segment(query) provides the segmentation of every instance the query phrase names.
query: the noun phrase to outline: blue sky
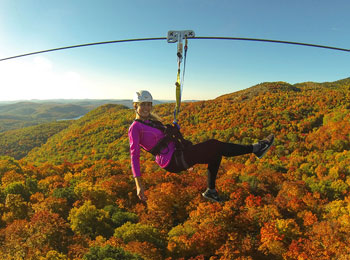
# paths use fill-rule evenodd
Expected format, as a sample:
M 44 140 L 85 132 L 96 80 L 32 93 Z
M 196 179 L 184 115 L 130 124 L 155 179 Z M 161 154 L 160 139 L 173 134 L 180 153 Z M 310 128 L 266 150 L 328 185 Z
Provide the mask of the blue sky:
M 136 38 L 166 37 L 168 30 L 194 30 L 197 36 L 217 36 L 258 38 L 301 42 L 350 48 L 349 20 L 350 0 L 300 0 L 296 1 L 268 0 L 168 0 L 101 0 L 97 1 L 77 0 L 62 0 L 58 1 L 40 0 L 0 0 L 0 58 L 36 51 L 72 45 L 95 42 Z M 75 98 L 97 98 L 130 99 L 135 91 L 141 89 L 149 89 L 156 99 L 174 99 L 177 67 L 176 44 L 170 44 L 165 41 L 124 43 L 96 46 L 59 51 L 0 62 L 0 84 L 2 91 L 1 100 Z M 322 82 L 333 81 L 349 77 L 350 53 L 306 47 L 267 43 L 234 41 L 190 40 L 187 60 L 183 99 L 213 99 L 221 95 L 234 92 L 266 81 L 285 81 L 293 84 L 308 81 Z

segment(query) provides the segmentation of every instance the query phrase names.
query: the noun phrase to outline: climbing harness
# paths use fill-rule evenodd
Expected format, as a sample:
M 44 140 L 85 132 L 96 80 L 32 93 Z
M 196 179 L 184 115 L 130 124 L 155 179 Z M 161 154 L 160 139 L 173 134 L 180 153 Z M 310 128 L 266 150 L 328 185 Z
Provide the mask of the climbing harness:
M 186 62 L 188 46 L 188 38 L 192 38 L 196 37 L 194 31 L 190 30 L 186 30 L 184 31 L 170 31 L 168 32 L 167 41 L 169 43 L 173 43 L 177 42 L 177 61 L 178 65 L 177 74 L 177 79 L 175 85 L 176 103 L 174 111 L 174 119 L 173 124 L 180 128 L 178 124 L 178 120 L 177 117 L 180 111 L 182 91 L 183 89 L 185 72 L 186 66 Z M 181 80 L 180 74 L 181 76 L 181 64 L 183 59 L 184 59 L 182 79 Z M 185 40 L 185 46 L 183 46 L 183 40 Z M 184 51 L 184 56 L 183 54 Z
M 160 122 L 155 120 L 151 120 L 145 121 L 139 119 L 135 119 L 135 122 L 136 121 L 143 124 L 157 129 L 163 132 L 164 136 L 162 139 L 160 139 L 154 147 L 147 152 L 149 152 L 155 156 L 162 153 L 162 152 L 166 147 L 167 149 L 170 142 L 174 142 L 177 151 L 181 151 L 187 148 L 192 145 L 192 142 L 185 139 L 184 138 L 181 133 L 179 129 L 176 125 L 168 124 L 164 125 Z

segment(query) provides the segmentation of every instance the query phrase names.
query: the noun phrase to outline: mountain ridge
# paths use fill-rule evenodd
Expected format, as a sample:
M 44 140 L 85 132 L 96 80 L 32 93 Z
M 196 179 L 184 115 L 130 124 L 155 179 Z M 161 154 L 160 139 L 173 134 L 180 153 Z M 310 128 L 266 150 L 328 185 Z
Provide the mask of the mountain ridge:
M 89 100 L 85 99 L 79 100 L 63 100 L 59 99 L 57 100 L 44 100 L 22 101 L 17 102 L 0 104 L 0 133 L 8 130 L 12 130 L 48 122 L 59 120 L 66 120 L 78 118 L 84 115 L 95 108 L 105 104 L 119 104 L 132 108 L 132 100 Z M 171 101 L 161 101 L 155 100 L 154 104 L 160 104 L 169 102 Z
M 241 140 L 247 143 L 263 138 L 268 131 L 280 131 L 283 124 L 288 121 L 298 123 L 301 131 L 310 131 L 314 127 L 321 127 L 322 117 L 333 109 L 332 103 L 344 103 L 343 108 L 347 107 L 345 100 L 350 97 L 343 97 L 340 89 L 334 91 L 333 96 L 323 97 L 325 87 L 317 89 L 298 88 L 285 82 L 273 82 L 271 83 L 262 83 L 245 90 L 225 95 L 212 100 L 189 103 L 183 103 L 179 118 L 183 134 L 196 143 L 211 138 L 216 138 L 226 141 Z M 48 143 L 30 152 L 27 159 L 35 161 L 53 161 L 60 163 L 65 160 L 79 161 L 85 156 L 91 156 L 97 159 L 103 158 L 116 160 L 123 154 L 123 159 L 128 157 L 128 147 L 127 130 L 134 117 L 134 111 L 125 106 L 108 104 L 91 111 L 58 134 L 48 139 Z M 155 112 L 162 117 L 165 123 L 172 122 L 173 104 L 154 105 Z M 257 122 L 253 119 L 257 115 L 267 117 L 266 123 Z M 256 128 L 254 135 L 239 132 L 246 128 Z M 299 106 L 299 110 L 303 108 L 301 115 L 295 112 L 295 106 Z M 99 145 L 90 140 L 91 135 L 95 135 L 92 139 L 99 140 Z M 75 153 L 76 149 L 85 150 L 79 155 Z M 276 106 L 281 110 L 280 114 L 275 114 Z M 233 126 L 237 130 L 228 132 Z M 195 134 L 192 129 L 195 126 L 197 129 Z M 327 98 L 339 100 L 335 101 L 326 100 Z M 242 108 L 247 112 L 242 114 Z
M 235 113 L 239 113 L 239 109 L 243 103 L 247 103 L 257 99 L 258 103 L 262 96 L 287 93 L 296 97 L 302 92 L 306 94 L 309 91 L 324 91 L 326 89 L 339 91 L 350 88 L 350 77 L 339 81 L 322 83 L 306 82 L 292 85 L 285 82 L 264 82 L 243 90 L 220 96 L 211 100 L 182 103 L 182 113 L 184 117 L 182 121 L 183 126 L 182 131 L 186 134 L 190 134 L 190 127 L 195 125 L 200 126 L 204 129 L 209 128 L 203 122 L 212 121 L 204 113 L 211 114 L 210 109 L 217 110 L 217 107 L 224 109 L 225 104 L 234 104 L 235 109 Z M 84 126 L 100 117 L 110 120 L 106 114 L 110 113 L 116 117 L 122 116 L 116 114 L 120 113 L 128 118 L 128 123 L 131 123 L 134 115 L 132 109 L 125 105 L 121 105 L 105 104 L 89 111 L 83 117 L 68 124 L 66 131 L 68 131 L 71 124 L 77 128 L 85 129 Z M 4 131 L 2 137 L 2 148 L 0 151 L 0 155 L 11 155 L 16 154 L 16 148 L 21 149 L 16 144 L 23 133 L 27 131 L 25 127 L 23 131 Z M 50 138 L 55 135 L 62 136 L 64 132 L 60 133 L 62 129 L 57 125 L 57 130 L 52 129 L 48 130 L 49 136 L 42 138 L 32 135 L 33 140 L 36 140 L 34 146 L 26 145 L 25 152 L 14 156 L 17 160 L 30 153 L 30 157 L 34 160 L 35 151 L 39 151 L 42 145 L 45 147 L 47 140 L 51 142 Z M 155 104 L 155 111 L 163 118 L 165 122 L 171 122 L 172 113 L 174 104 L 170 103 Z M 58 107 L 56 103 L 50 103 L 50 106 L 45 106 L 45 111 L 56 113 L 68 114 L 71 108 L 77 108 L 76 105 L 64 104 Z M 7 110 L 16 109 L 24 109 L 28 104 L 36 108 L 40 108 L 42 104 L 23 103 L 6 106 Z M 215 124 L 220 132 L 231 126 L 224 120 L 217 118 Z M 118 155 L 109 151 L 106 156 L 108 158 L 114 158 Z M 84 137 L 84 132 L 77 129 L 74 133 Z M 127 151 L 127 141 L 122 144 L 123 152 Z M 200 141 L 204 138 L 193 137 L 193 141 Z M 67 140 L 66 136 L 56 137 L 62 140 Z M 7 147 L 12 147 L 11 152 L 5 152 Z M 116 123 L 107 127 L 119 127 Z M 114 135 L 115 138 L 123 135 L 119 133 Z M 114 141 L 110 138 L 109 140 L 111 144 L 113 146 Z M 28 134 L 24 138 L 29 143 Z M 36 148 L 32 151 L 28 150 L 28 147 Z M 259 111 L 252 111 L 252 113 L 264 113 Z M 109 150 L 106 143 L 103 148 Z M 47 150 L 55 151 L 57 147 Z M 49 160 L 51 159 L 41 159 L 41 161 Z M 88 106 L 92 103 L 84 103 Z M 123 131 L 128 130 L 124 126 Z M 47 158 L 51 153 L 48 151 Z M 118 120 L 115 122 L 126 122 Z M 126 112 L 119 112 L 124 109 Z M 198 110 L 203 110 L 203 114 Z M 244 120 L 249 122 L 249 118 Z M 230 120 L 231 124 L 235 121 Z M 92 151 L 93 147 L 88 148 Z M 100 124 L 95 121 L 94 124 Z M 245 121 L 240 123 L 244 125 Z M 2 111 L 6 111 L 3 107 Z M 52 142 L 52 146 L 56 146 Z M 204 107 L 209 107 L 209 110 Z M 83 158 L 80 155 L 79 159 Z M 344 107 L 350 107 L 349 105 Z

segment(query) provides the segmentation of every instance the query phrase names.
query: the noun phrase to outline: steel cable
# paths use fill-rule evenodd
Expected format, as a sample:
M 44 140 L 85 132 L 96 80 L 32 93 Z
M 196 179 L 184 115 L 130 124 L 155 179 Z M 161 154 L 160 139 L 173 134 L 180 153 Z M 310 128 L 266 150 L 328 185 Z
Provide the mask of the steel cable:
M 276 43 L 294 45 L 321 48 L 333 50 L 337 51 L 350 52 L 350 49 L 341 48 L 332 46 L 321 45 L 315 44 L 305 43 L 286 41 L 266 39 L 247 38 L 229 37 L 194 37 L 188 39 L 191 40 L 221 40 L 225 40 L 248 41 L 263 42 L 272 43 Z M 32 52 L 18 55 L 4 58 L 0 59 L 0 61 L 4 61 L 23 57 L 33 55 L 44 53 L 76 48 L 92 46 L 108 44 L 113 44 L 127 42 L 151 41 L 158 40 L 166 40 L 166 37 L 159 37 L 157 38 L 147 38 L 129 39 L 110 41 L 99 42 L 82 44 L 69 46 L 50 49 L 39 51 Z

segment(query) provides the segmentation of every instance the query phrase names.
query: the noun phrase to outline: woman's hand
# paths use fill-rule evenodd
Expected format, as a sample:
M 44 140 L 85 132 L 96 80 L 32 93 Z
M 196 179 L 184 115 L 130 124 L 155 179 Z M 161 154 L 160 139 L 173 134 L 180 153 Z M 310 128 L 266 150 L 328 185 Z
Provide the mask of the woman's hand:
M 138 196 L 140 200 L 145 201 L 147 201 L 147 198 L 144 192 L 145 192 L 141 179 L 141 177 L 136 177 L 135 180 L 137 192 L 137 196 Z
M 144 189 L 142 185 L 141 187 L 137 187 L 137 196 L 138 196 L 140 200 L 145 201 L 147 201 L 147 198 L 145 194 L 144 193 Z

